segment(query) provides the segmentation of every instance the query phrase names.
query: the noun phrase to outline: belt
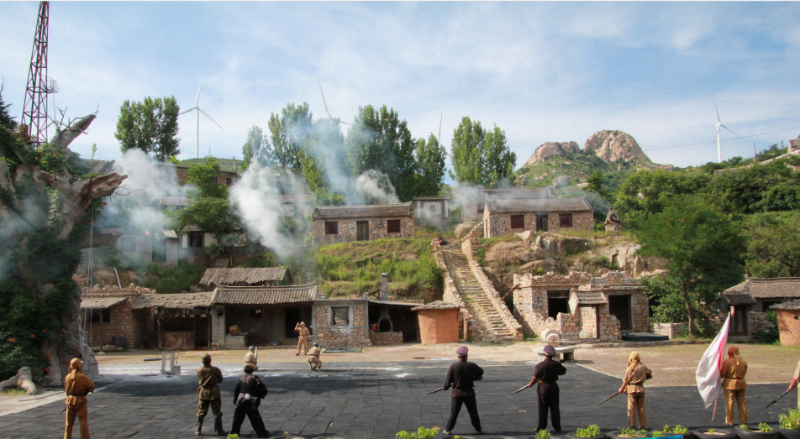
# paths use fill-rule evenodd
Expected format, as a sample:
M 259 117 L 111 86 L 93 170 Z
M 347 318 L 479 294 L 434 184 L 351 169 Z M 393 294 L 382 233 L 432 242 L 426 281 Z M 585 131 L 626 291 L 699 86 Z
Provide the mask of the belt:
M 546 384 L 555 384 L 558 382 L 554 381 L 549 381 L 539 380 L 539 382 Z
M 88 394 L 89 393 L 84 393 L 82 394 L 68 394 L 66 395 L 74 397 L 87 396 Z

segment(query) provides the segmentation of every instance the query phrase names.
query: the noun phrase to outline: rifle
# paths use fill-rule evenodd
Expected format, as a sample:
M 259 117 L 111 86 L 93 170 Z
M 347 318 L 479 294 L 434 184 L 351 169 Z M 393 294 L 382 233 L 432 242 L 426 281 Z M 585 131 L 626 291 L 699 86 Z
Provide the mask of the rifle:
M 598 405 L 598 406 L 611 399 L 623 392 L 617 392 L 613 394 L 596 405 Z
M 526 389 L 531 386 L 525 385 L 511 394 L 512 395 L 513 395 L 522 391 Z
M 445 386 L 443 386 L 439 388 L 427 393 L 426 395 L 431 395 L 429 394 L 437 393 L 437 392 L 445 390 L 444 387 Z
M 255 360 L 257 364 L 258 354 L 258 347 L 255 347 Z
M 786 390 L 786 391 L 776 398 L 765 407 L 765 408 L 769 408 L 770 406 L 774 404 L 783 397 L 791 391 L 792 390 Z

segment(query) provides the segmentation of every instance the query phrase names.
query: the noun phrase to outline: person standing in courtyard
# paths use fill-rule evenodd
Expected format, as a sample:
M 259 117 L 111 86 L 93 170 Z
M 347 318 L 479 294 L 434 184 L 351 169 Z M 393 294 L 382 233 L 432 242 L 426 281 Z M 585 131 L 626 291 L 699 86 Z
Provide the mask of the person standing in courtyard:
M 320 359 L 320 352 L 319 343 L 315 342 L 312 347 L 309 351 L 307 356 L 307 360 L 310 367 L 312 371 L 319 369 L 321 369 L 322 365 L 322 361 Z
M 734 403 L 738 405 L 739 424 L 747 424 L 748 420 L 748 411 L 746 401 L 746 392 L 747 384 L 745 380 L 745 376 L 747 371 L 747 364 L 744 360 L 740 358 L 738 346 L 733 345 L 728 348 L 729 358 L 724 361 L 720 371 L 720 375 L 723 379 L 722 386 L 724 390 L 726 417 L 725 423 L 730 426 L 734 426 Z
M 303 322 L 299 322 L 296 324 L 295 331 L 299 333 L 298 340 L 298 350 L 295 356 L 300 356 L 301 348 L 305 357 L 308 351 L 308 346 L 307 341 L 309 334 L 308 330 Z
M 467 361 L 468 357 L 468 349 L 465 345 L 456 350 L 459 360 L 451 365 L 447 374 L 443 390 L 447 390 L 453 385 L 451 408 L 451 413 L 443 434 L 450 434 L 456 423 L 462 405 L 466 405 L 473 426 L 478 434 L 482 433 L 481 425 L 476 402 L 476 397 L 474 389 L 474 381 L 483 379 L 483 369 L 476 364 Z
M 619 389 L 619 393 L 627 393 L 628 397 L 627 415 L 629 428 L 637 429 L 637 414 L 641 430 L 647 428 L 647 420 L 645 406 L 645 391 L 644 384 L 647 379 L 651 378 L 652 371 L 641 362 L 638 352 L 632 351 L 629 356 L 628 364 L 623 381 L 622 387 Z
M 201 435 L 203 421 L 210 407 L 213 412 L 215 422 L 214 429 L 216 436 L 226 436 L 227 434 L 223 429 L 222 419 L 220 390 L 218 385 L 223 381 L 223 376 L 220 369 L 211 365 L 211 357 L 207 352 L 202 358 L 203 366 L 197 369 L 197 375 L 199 379 L 199 387 L 197 391 L 198 403 L 198 409 L 197 419 L 198 423 L 195 435 Z
M 260 404 L 261 399 L 267 396 L 268 390 L 261 380 L 253 374 L 254 368 L 249 365 L 244 367 L 244 375 L 242 375 L 236 385 L 234 393 L 234 404 L 236 407 L 233 418 L 232 430 L 229 433 L 238 435 L 245 416 L 249 419 L 253 429 L 259 437 L 269 437 L 269 432 L 265 427 L 263 420 L 258 409 Z
M 252 367 L 254 371 L 258 371 L 257 358 L 255 351 L 256 350 L 255 346 L 249 346 L 249 352 L 245 355 L 244 362 L 244 367 L 248 366 Z
M 65 401 L 66 407 L 66 421 L 64 439 L 72 439 L 72 432 L 76 416 L 79 420 L 80 426 L 80 435 L 81 439 L 90 439 L 90 435 L 88 421 L 88 405 L 86 395 L 93 392 L 95 386 L 92 380 L 82 373 L 82 360 L 75 358 L 71 360 L 69 372 L 65 379 L 65 392 L 67 396 Z
M 793 390 L 797 385 L 800 380 L 800 361 L 798 361 L 796 368 L 793 375 L 791 384 L 790 385 L 787 390 L 787 392 Z M 797 404 L 799 410 L 800 408 L 800 389 L 798 389 L 798 397 Z
M 538 415 L 539 419 L 537 431 L 542 430 L 546 431 L 549 411 L 552 424 L 555 432 L 561 432 L 559 397 L 560 390 L 557 381 L 559 376 L 567 373 L 566 368 L 558 361 L 553 360 L 553 356 L 557 353 L 552 345 L 546 345 L 543 349 L 546 359 L 538 363 L 535 368 L 533 377 L 527 387 L 532 387 L 534 383 L 538 382 L 537 392 L 538 396 Z

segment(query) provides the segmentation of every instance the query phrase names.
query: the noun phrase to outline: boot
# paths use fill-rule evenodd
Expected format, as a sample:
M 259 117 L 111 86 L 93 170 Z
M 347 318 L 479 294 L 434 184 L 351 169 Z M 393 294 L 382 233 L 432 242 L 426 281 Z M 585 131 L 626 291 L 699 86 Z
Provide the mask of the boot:
M 203 435 L 202 434 L 202 426 L 204 418 L 202 417 L 198 417 L 197 420 L 197 428 L 194 434 L 197 436 Z
M 216 436 L 227 436 L 227 432 L 225 432 L 223 428 L 222 419 L 220 418 L 215 418 L 215 424 L 214 428 Z

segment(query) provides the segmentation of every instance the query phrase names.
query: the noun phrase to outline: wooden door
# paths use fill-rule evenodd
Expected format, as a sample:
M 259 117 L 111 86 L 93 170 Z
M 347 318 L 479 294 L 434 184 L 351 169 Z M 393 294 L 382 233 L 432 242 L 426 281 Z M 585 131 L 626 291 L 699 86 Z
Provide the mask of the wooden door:
M 739 306 L 734 306 L 734 312 L 733 317 L 731 322 L 732 328 L 730 328 L 734 336 L 735 335 L 748 335 L 747 325 L 746 306 L 737 305 Z
M 536 215 L 536 229 L 537 231 L 546 232 L 548 231 L 548 215 Z
M 357 221 L 357 241 L 369 241 L 369 221 Z

